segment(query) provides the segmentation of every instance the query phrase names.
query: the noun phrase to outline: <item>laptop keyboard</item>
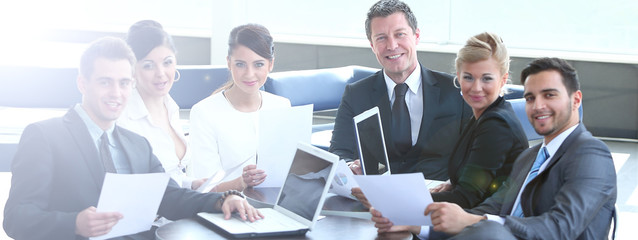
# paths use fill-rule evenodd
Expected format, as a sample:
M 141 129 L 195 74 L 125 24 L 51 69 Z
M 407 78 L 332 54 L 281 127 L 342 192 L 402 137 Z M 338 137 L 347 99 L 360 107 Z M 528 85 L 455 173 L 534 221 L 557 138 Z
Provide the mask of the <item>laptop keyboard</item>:
M 290 218 L 270 208 L 264 209 L 259 209 L 262 214 L 266 218 L 251 222 L 248 220 L 244 221 L 238 213 L 233 213 L 232 217 L 236 219 L 255 230 L 272 229 L 288 229 L 301 226 L 300 224 L 294 221 Z
M 260 233 L 283 232 L 295 231 L 308 228 L 307 226 L 290 218 L 283 214 L 271 208 L 263 208 L 258 209 L 265 218 L 253 222 L 242 220 L 239 214 L 233 213 L 230 220 L 224 220 L 222 213 L 199 213 L 200 216 L 232 234 L 243 233 Z

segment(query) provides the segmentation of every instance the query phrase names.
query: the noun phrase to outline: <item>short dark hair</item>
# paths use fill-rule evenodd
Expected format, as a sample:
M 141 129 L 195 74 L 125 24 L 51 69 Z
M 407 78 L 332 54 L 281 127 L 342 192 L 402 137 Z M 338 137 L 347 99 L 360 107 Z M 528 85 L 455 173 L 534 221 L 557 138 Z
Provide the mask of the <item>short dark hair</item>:
M 570 95 L 580 89 L 580 86 L 576 70 L 566 61 L 562 59 L 558 58 L 546 58 L 548 57 L 535 60 L 529 64 L 522 70 L 521 77 L 521 83 L 524 84 L 529 75 L 536 74 L 543 71 L 554 70 L 560 73 L 562 77 L 562 81 Z
M 367 14 L 367 18 L 365 22 L 365 28 L 367 37 L 370 42 L 371 40 L 371 22 L 373 18 L 378 17 L 386 17 L 393 14 L 397 12 L 403 12 L 406 19 L 413 32 L 416 32 L 417 26 L 417 20 L 415 16 L 411 10 L 408 5 L 401 1 L 397 0 L 380 0 L 372 6 L 369 10 Z
M 133 51 L 137 60 L 143 59 L 145 57 L 154 49 L 159 46 L 165 46 L 175 53 L 177 52 L 172 38 L 169 34 L 165 32 L 161 24 L 153 20 L 143 20 L 138 22 L 137 22 L 130 27 L 126 37 L 126 41 Z
M 268 29 L 261 25 L 257 24 L 246 24 L 235 27 L 231 32 L 229 37 L 228 46 L 229 44 L 228 53 L 229 57 L 235 48 L 240 45 L 248 48 L 260 56 L 266 59 L 270 60 L 274 60 L 274 46 L 273 39 Z
M 92 74 L 94 70 L 94 63 L 99 58 L 105 58 L 111 60 L 128 60 L 133 70 L 136 60 L 134 54 L 130 48 L 123 39 L 112 37 L 103 37 L 92 42 L 82 55 L 80 60 L 79 73 L 83 76 L 88 79 Z

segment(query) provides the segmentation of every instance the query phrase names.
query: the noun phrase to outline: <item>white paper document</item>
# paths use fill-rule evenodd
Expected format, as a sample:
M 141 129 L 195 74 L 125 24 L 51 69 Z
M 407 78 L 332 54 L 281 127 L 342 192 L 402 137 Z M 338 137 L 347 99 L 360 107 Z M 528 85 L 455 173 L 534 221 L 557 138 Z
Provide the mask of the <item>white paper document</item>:
M 110 232 L 104 235 L 92 238 L 98 240 L 133 234 L 150 229 L 155 218 L 161 201 L 169 181 L 170 176 L 165 173 L 133 174 L 123 174 L 107 173 L 105 177 L 97 208 L 97 212 L 120 212 L 123 216 L 113 228 Z
M 211 191 L 217 184 L 221 182 L 221 181 L 225 176 L 225 171 L 221 169 L 217 171 L 204 182 L 203 184 L 198 187 L 196 191 L 203 193 L 206 193 Z
M 264 170 L 267 176 L 264 182 L 256 187 L 282 187 L 296 151 L 298 142 L 303 142 L 310 143 L 312 131 L 312 122 L 313 104 L 288 108 L 272 109 L 260 111 L 259 122 L 259 144 L 257 152 L 257 168 Z
M 432 225 L 430 215 L 424 215 L 426 207 L 433 202 L 422 173 L 410 173 L 408 174 L 376 175 L 355 175 L 354 177 L 361 189 L 372 206 L 379 211 L 395 225 Z
M 348 166 L 345 160 L 340 160 L 337 167 L 333 181 L 331 187 L 330 192 L 342 196 L 350 198 L 356 200 L 356 199 L 351 193 L 351 189 L 354 187 L 360 187 L 355 180 L 352 171 Z

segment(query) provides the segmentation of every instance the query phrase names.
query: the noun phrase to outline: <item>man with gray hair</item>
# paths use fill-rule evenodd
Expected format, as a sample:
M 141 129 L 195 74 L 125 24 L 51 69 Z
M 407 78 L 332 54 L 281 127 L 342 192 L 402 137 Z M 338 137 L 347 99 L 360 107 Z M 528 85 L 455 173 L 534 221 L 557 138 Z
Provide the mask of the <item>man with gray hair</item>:
M 419 64 L 416 48 L 419 42 L 421 32 L 417 26 L 417 19 L 407 4 L 396 0 L 381 0 L 370 7 L 365 24 L 366 34 L 378 62 L 383 66 L 382 70 L 364 79 L 346 86 L 336 117 L 331 143 L 330 151 L 351 162 L 351 169 L 356 173 L 361 173 L 359 161 L 352 161 L 359 158 L 356 144 L 353 117 L 377 105 L 381 116 L 388 155 L 392 173 L 403 173 L 422 172 L 426 179 L 448 180 L 448 162 L 451 152 L 461 133 L 462 126 L 471 116 L 471 110 L 463 100 L 453 82 L 453 76 L 449 74 L 430 70 Z

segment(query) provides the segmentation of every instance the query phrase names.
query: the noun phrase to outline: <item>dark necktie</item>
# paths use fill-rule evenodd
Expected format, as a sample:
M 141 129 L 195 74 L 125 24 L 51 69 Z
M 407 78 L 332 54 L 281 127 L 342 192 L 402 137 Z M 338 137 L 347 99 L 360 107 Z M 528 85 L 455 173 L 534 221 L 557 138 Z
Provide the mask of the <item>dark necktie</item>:
M 100 150 L 100 156 L 106 172 L 115 173 L 116 173 L 116 171 L 111 154 L 109 148 L 109 143 L 108 136 L 106 132 L 105 131 L 101 137 L 100 146 L 99 152 Z
M 406 83 L 402 83 L 395 86 L 394 90 L 395 98 L 392 109 L 392 134 L 395 146 L 400 153 L 404 154 L 411 148 L 412 144 L 411 129 L 411 125 L 409 113 L 405 99 L 405 97 L 408 87 Z
M 529 174 L 521 188 L 521 190 L 525 189 L 526 185 L 533 179 L 538 175 L 540 166 L 546 161 L 549 155 L 545 146 L 539 152 L 535 161 L 531 169 Z M 512 216 L 523 217 L 525 217 L 524 216 L 520 202 L 519 198 L 519 202 L 515 209 L 512 213 Z

